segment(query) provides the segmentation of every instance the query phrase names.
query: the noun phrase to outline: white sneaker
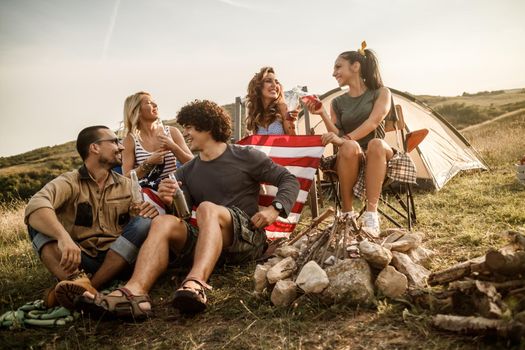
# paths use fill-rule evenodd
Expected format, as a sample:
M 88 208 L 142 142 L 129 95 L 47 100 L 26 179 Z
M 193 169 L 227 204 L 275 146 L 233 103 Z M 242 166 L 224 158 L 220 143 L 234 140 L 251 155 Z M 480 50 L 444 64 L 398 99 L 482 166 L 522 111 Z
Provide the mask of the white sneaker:
M 366 228 L 378 234 L 380 233 L 380 225 L 378 213 L 376 212 L 365 211 L 362 216 L 361 219 L 363 228 Z

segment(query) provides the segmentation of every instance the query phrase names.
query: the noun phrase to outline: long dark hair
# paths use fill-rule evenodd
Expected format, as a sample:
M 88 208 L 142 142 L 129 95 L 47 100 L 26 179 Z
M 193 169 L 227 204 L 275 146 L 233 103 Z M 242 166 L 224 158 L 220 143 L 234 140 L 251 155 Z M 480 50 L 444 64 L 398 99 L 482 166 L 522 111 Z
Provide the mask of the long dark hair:
M 351 65 L 357 61 L 360 63 L 361 67 L 360 73 L 362 77 L 367 88 L 371 90 L 375 90 L 380 88 L 384 86 L 382 80 L 379 69 L 378 61 L 376 55 L 372 50 L 368 49 L 364 49 L 364 55 L 358 51 L 345 51 L 338 56 L 349 61 Z
M 271 73 L 275 74 L 273 67 L 262 67 L 258 73 L 256 73 L 249 83 L 247 91 L 246 100 L 247 111 L 246 126 L 247 130 L 254 132 L 257 130 L 257 126 L 260 125 L 270 124 L 277 120 L 283 121 L 284 117 L 279 114 L 278 103 L 283 101 L 283 92 L 282 86 L 279 82 L 279 96 L 273 101 L 270 104 L 266 109 L 263 106 L 261 90 L 264 84 L 264 79 L 267 74 Z

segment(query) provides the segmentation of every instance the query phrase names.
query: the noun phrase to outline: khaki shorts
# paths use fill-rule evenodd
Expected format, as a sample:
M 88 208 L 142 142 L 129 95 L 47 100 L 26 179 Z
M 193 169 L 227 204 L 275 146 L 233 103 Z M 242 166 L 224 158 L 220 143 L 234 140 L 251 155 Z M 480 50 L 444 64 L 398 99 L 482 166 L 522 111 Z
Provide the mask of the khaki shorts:
M 267 246 L 266 241 L 266 235 L 264 229 L 258 229 L 253 226 L 248 215 L 243 211 L 236 207 L 227 207 L 232 217 L 233 233 L 233 242 L 231 246 L 223 250 L 219 260 L 218 264 L 239 265 L 258 259 L 264 252 Z M 186 244 L 180 253 L 176 254 L 175 259 L 170 262 L 170 265 L 186 265 L 191 264 L 199 232 L 198 228 L 186 222 L 187 234 Z

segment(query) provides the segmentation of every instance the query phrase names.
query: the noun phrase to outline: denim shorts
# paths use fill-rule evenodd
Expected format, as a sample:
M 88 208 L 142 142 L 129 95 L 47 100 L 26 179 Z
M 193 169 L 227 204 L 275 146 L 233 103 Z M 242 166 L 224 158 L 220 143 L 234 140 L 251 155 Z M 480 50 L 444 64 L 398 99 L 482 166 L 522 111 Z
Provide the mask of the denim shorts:
M 254 227 L 248 215 L 243 211 L 236 207 L 227 207 L 232 217 L 233 231 L 233 242 L 231 246 L 223 250 L 219 259 L 218 265 L 222 264 L 231 265 L 240 265 L 258 259 L 264 252 L 267 246 L 266 239 L 266 235 L 264 229 L 259 229 Z M 198 237 L 199 229 L 186 221 L 187 235 L 186 243 L 181 252 L 175 255 L 169 265 L 190 265 L 193 259 L 194 252 Z
M 123 258 L 130 266 L 134 265 L 140 247 L 146 238 L 151 224 L 151 219 L 138 216 L 131 219 L 129 223 L 124 228 L 122 234 L 108 247 Z M 108 250 L 99 250 L 94 257 L 81 250 L 81 262 L 80 267 L 89 273 L 94 273 L 99 269 L 103 262 Z M 56 241 L 57 240 L 40 232 L 28 225 L 28 231 L 34 251 L 40 256 L 42 247 L 48 243 Z

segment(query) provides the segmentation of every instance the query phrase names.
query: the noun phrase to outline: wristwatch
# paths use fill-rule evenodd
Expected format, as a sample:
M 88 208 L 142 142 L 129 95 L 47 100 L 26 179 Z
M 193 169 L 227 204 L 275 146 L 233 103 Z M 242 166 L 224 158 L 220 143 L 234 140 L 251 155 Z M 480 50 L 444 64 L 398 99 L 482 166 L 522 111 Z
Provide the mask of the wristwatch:
M 283 214 L 284 208 L 282 204 L 278 201 L 274 201 L 273 200 L 272 205 L 279 213 L 279 214 Z

